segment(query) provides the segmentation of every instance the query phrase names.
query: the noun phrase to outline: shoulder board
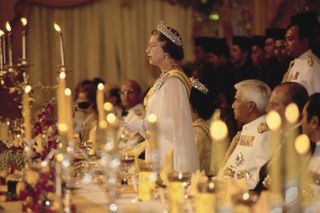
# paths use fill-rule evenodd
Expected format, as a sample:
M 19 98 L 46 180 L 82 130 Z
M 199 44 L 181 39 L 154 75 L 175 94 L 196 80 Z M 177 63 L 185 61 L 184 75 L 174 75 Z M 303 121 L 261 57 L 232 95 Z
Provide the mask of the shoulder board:
M 307 62 L 309 66 L 313 66 L 313 62 L 314 64 L 313 59 L 310 55 L 307 55 L 306 58 Z
M 135 109 L 134 112 L 137 116 L 142 116 L 143 114 L 143 110 L 141 109 Z
M 257 129 L 258 133 L 262 133 L 269 130 L 267 123 L 263 122 L 264 123 L 260 123 L 257 127 Z
M 254 136 L 246 135 L 242 135 L 240 136 L 240 140 L 239 144 L 245 146 L 252 146 L 253 144 L 254 138 L 255 138 Z
M 168 72 L 169 77 L 175 77 L 179 79 L 184 85 L 187 91 L 188 96 L 190 97 L 190 94 L 192 86 L 190 81 L 186 74 L 185 75 L 182 71 L 176 70 L 172 70 Z

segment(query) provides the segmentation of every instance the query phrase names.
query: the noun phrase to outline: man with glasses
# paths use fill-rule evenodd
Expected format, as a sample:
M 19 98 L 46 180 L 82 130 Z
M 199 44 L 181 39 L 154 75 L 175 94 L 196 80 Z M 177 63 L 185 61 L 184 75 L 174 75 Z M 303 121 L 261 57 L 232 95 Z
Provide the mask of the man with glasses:
M 142 105 L 143 95 L 140 85 L 136 81 L 132 80 L 128 80 L 121 83 L 120 90 L 120 96 L 122 105 L 124 109 L 121 116 L 123 121 L 127 123 L 131 122 L 135 120 L 144 118 L 145 113 L 143 103 Z M 135 145 L 143 140 L 142 136 L 137 132 L 131 132 L 127 131 L 124 127 L 120 127 L 118 133 L 118 145 L 120 150 L 127 148 L 131 148 L 135 146 Z

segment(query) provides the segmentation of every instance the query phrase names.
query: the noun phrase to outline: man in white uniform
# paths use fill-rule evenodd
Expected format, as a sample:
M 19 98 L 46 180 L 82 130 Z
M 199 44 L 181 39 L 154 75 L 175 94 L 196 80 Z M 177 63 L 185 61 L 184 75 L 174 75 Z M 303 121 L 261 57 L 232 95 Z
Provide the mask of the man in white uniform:
M 245 80 L 236 84 L 235 87 L 237 91 L 236 93 L 234 102 L 232 106 L 236 120 L 238 120 L 244 123 L 241 131 L 234 138 L 227 152 L 225 163 L 218 173 L 218 179 L 226 179 L 230 178 L 235 180 L 244 178 L 247 184 L 249 189 L 253 189 L 259 181 L 259 170 L 269 159 L 271 155 L 271 151 L 269 143 L 269 133 L 267 125 L 265 121 L 265 111 L 271 92 L 269 86 L 263 82 L 258 80 Z
M 306 190 L 307 194 L 305 192 L 305 195 L 314 200 L 319 200 L 320 196 L 320 110 L 319 112 L 320 106 L 320 93 L 316 93 L 311 96 L 307 102 L 303 110 L 302 116 L 303 116 L 301 124 L 302 124 L 303 133 L 308 135 L 311 141 L 312 145 L 312 155 L 309 164 L 308 168 L 308 172 L 311 178 L 311 182 L 309 190 Z
M 140 85 L 135 81 L 131 80 L 123 81 L 120 88 L 120 96 L 122 104 L 124 108 L 122 115 L 123 122 L 129 122 L 140 119 L 144 118 L 145 113 L 143 104 L 142 103 L 143 95 L 141 91 Z M 133 148 L 135 145 L 143 140 L 142 136 L 137 132 L 131 132 L 127 130 L 123 127 L 120 127 L 118 133 L 118 145 L 120 150 L 127 148 Z
M 309 96 L 316 92 L 320 92 L 320 62 L 319 58 L 315 55 L 311 49 L 313 42 L 314 44 L 317 25 L 318 27 L 317 14 L 314 12 L 304 12 L 295 15 L 291 17 L 291 23 L 288 28 L 286 32 L 286 49 L 289 55 L 295 59 L 290 62 L 287 73 L 283 76 L 283 82 L 289 81 L 290 82 L 297 82 L 303 85 L 307 89 Z

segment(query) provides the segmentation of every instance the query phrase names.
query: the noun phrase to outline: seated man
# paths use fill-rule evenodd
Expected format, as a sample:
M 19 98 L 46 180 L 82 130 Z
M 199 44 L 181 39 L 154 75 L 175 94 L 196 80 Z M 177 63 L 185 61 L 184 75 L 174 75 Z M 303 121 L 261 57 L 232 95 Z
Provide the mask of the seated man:
M 124 109 L 121 117 L 124 122 L 130 122 L 135 120 L 144 118 L 145 113 L 143 104 L 141 103 L 143 96 L 139 85 L 136 81 L 130 80 L 122 82 L 120 89 L 120 96 L 122 104 Z M 137 132 L 130 132 L 123 127 L 120 127 L 118 133 L 118 146 L 120 150 L 127 148 L 131 148 L 135 146 L 135 145 L 143 140 L 142 136 Z
M 268 85 L 261 81 L 257 80 L 245 80 L 235 84 L 236 92 L 235 99 L 232 107 L 234 110 L 234 114 L 236 119 L 244 123 L 242 129 L 234 138 L 228 150 L 225 162 L 223 166 L 219 171 L 218 175 L 218 179 L 228 179 L 230 178 L 235 180 L 244 178 L 249 189 L 253 189 L 257 184 L 259 180 L 259 170 L 270 158 L 272 151 L 269 142 L 269 132 L 265 120 L 265 111 L 270 95 L 271 91 Z
M 308 94 L 306 89 L 301 84 L 294 82 L 285 82 L 275 87 L 271 94 L 271 96 L 266 110 L 269 112 L 273 110 L 277 112 L 280 116 L 282 121 L 282 129 L 283 139 L 276 150 L 278 150 L 272 155 L 283 153 L 285 146 L 287 132 L 286 127 L 285 109 L 291 103 L 295 103 L 298 107 L 300 114 L 301 114 L 303 107 L 306 102 L 308 98 Z M 271 166 L 274 161 L 270 160 L 261 168 L 260 173 L 260 180 L 254 190 L 257 192 L 260 192 L 268 188 L 270 184 L 270 181 L 267 170 L 271 168 Z M 300 119 L 297 121 L 298 125 L 295 125 L 296 131 L 299 134 L 301 134 Z M 279 162 L 280 165 L 285 166 L 285 161 L 281 161 L 283 162 Z M 285 170 L 285 168 L 282 169 Z
M 309 195 L 309 198 L 316 200 L 319 200 L 320 196 L 320 109 L 320 93 L 315 93 L 309 98 L 303 110 L 301 123 L 303 131 L 303 133 L 308 135 L 312 143 L 312 147 L 314 147 L 312 150 L 312 155 L 309 163 L 308 170 L 311 180 L 311 184 L 310 184 L 307 196 Z

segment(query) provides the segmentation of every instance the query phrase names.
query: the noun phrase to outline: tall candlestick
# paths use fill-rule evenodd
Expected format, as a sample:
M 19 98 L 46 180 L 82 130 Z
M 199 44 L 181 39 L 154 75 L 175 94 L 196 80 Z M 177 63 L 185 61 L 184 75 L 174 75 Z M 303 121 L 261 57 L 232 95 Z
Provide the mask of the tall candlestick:
M 310 158 L 309 154 L 310 152 L 310 141 L 309 137 L 305 134 L 298 135 L 295 141 L 295 149 L 298 154 L 299 154 L 298 169 L 298 175 L 299 173 L 298 179 L 300 192 L 300 196 L 304 193 L 302 193 L 307 187 L 308 178 L 310 178 L 309 173 L 307 169 Z M 301 201 L 300 206 L 302 206 L 304 198 L 299 198 L 300 203 Z
M 149 140 L 149 154 L 147 151 L 147 160 L 152 161 L 155 166 L 158 162 L 158 155 L 157 150 L 158 152 L 158 135 L 157 116 L 154 114 L 150 114 L 147 116 L 147 120 L 149 132 L 150 137 Z
M 3 50 L 2 48 L 3 44 L 2 45 L 3 38 L 1 37 L 4 37 L 4 33 L 1 29 L 0 31 L 0 69 L 1 71 L 4 67 L 3 54 Z
M 12 43 L 11 38 L 11 27 L 9 23 L 10 22 L 6 22 L 6 29 L 8 32 L 8 38 L 7 36 L 8 42 L 8 52 L 9 62 L 9 66 L 12 66 L 13 65 L 12 58 L 12 45 L 11 41 Z
M 7 35 L 3 34 L 2 39 L 2 43 L 3 47 L 2 45 L 3 57 L 3 64 L 5 65 L 7 60 L 6 59 L 6 36 Z
M 97 93 L 97 102 L 98 118 L 99 122 L 98 123 L 100 128 L 105 129 L 107 125 L 105 118 L 104 103 L 104 85 L 101 83 L 98 84 Z
M 72 112 L 71 99 L 71 90 L 68 88 L 66 88 L 64 92 L 65 94 L 65 99 L 66 119 L 66 123 L 68 127 L 67 136 L 69 142 L 69 144 L 71 140 L 72 141 L 74 135 L 73 128 Z
M 117 119 L 116 115 L 113 113 L 109 113 L 106 118 L 108 124 L 108 128 L 107 130 L 108 132 L 108 136 L 110 140 L 111 138 L 111 143 L 109 143 L 109 151 L 116 153 L 118 149 L 116 141 L 116 135 Z
M 26 142 L 29 142 L 31 139 L 31 113 L 29 101 L 29 93 L 31 90 L 31 86 L 29 85 L 27 85 L 24 90 L 23 99 L 23 116 L 24 120 L 25 138 Z
M 23 26 L 22 33 L 22 60 L 26 60 L 26 30 L 25 30 L 27 23 L 27 19 L 23 17 L 22 19 L 21 17 L 21 22 Z
M 59 81 L 57 91 L 57 102 L 58 110 L 57 108 L 58 116 L 58 124 L 65 123 L 65 109 L 64 111 L 65 103 L 65 94 L 64 92 L 66 87 L 66 83 L 65 80 L 66 76 L 65 72 L 60 72 L 59 77 Z
M 64 154 L 60 153 L 56 155 L 55 173 L 55 191 L 58 198 L 61 198 L 62 194 L 62 167 L 63 155 Z
M 226 125 L 221 119 L 213 121 L 210 127 L 210 131 L 213 141 L 212 140 L 211 157 L 211 167 L 210 165 L 213 174 L 217 174 L 221 165 L 222 162 L 227 148 L 228 141 L 228 129 Z
M 269 142 L 274 153 L 271 160 L 272 162 L 270 170 L 271 182 L 271 191 L 275 193 L 281 193 L 282 189 L 282 183 L 280 175 L 281 174 L 281 170 L 280 166 L 282 162 L 283 161 L 279 160 L 281 156 L 277 149 L 279 146 L 281 142 L 281 136 L 280 132 L 281 126 L 281 118 L 279 114 L 275 111 L 272 111 L 267 114 L 266 119 L 268 126 L 271 131 L 270 135 Z
M 61 30 L 60 26 L 55 23 L 54 22 L 54 27 L 57 32 L 59 32 L 59 40 L 60 48 L 60 52 L 61 66 L 65 66 L 64 50 L 63 39 L 62 31 Z
M 297 154 L 294 149 L 294 142 L 297 136 L 298 132 L 297 124 L 299 116 L 299 110 L 296 104 L 292 103 L 286 107 L 285 112 L 285 117 L 287 121 L 286 128 L 286 142 L 285 146 L 286 150 L 286 167 L 285 165 L 286 171 L 286 183 L 289 187 L 291 185 L 292 181 L 297 181 L 297 178 L 298 174 L 296 169 L 295 168 L 298 162 L 297 161 Z

